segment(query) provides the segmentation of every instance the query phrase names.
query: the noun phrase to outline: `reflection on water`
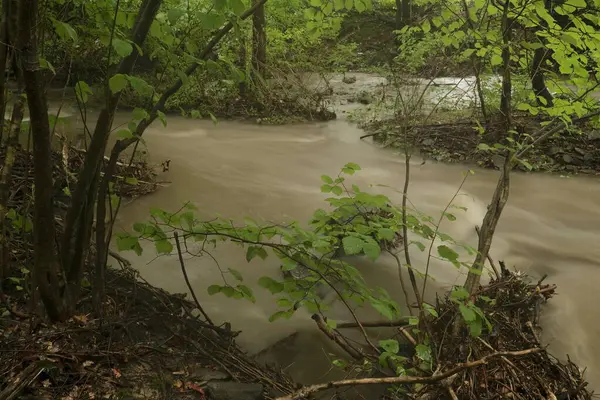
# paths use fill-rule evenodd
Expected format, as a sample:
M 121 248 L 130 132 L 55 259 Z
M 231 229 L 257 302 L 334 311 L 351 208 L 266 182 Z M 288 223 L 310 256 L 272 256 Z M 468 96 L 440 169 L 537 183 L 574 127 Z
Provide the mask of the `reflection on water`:
M 279 127 L 271 127 L 228 122 L 211 123 L 172 117 L 165 128 L 158 124 L 153 125 L 145 136 L 150 154 L 156 163 L 171 159 L 171 169 L 162 177 L 172 183 L 156 193 L 135 201 L 122 211 L 117 229 L 128 229 L 133 222 L 147 218 L 150 207 L 159 207 L 175 211 L 184 201 L 194 201 L 206 216 L 222 215 L 233 218 L 246 216 L 278 222 L 292 219 L 307 220 L 316 207 L 322 207 L 325 196 L 319 190 L 321 174 L 335 175 L 346 162 L 356 162 L 364 169 L 353 179 L 362 186 L 381 184 L 400 188 L 403 182 L 404 166 L 400 156 L 359 140 L 360 131 L 344 121 Z M 596 287 L 600 281 L 600 247 L 597 243 L 600 232 L 600 186 L 595 178 L 562 178 L 554 176 L 515 174 L 512 183 L 511 197 L 500 222 L 491 255 L 536 276 L 548 274 L 548 282 L 558 283 L 558 295 L 547 307 L 543 317 L 545 340 L 558 357 L 568 354 L 582 365 L 589 367 L 589 377 L 597 389 L 600 382 L 600 324 L 594 309 L 600 300 L 600 292 Z M 201 302 L 215 321 L 231 321 L 242 333 L 239 344 L 255 354 L 297 331 L 296 338 L 268 353 L 268 359 L 289 367 L 288 371 L 301 381 L 323 380 L 330 367 L 328 357 L 335 349 L 315 328 L 307 312 L 300 311 L 289 321 L 268 322 L 267 318 L 276 308 L 273 296 L 256 285 L 257 278 L 265 275 L 279 276 L 278 263 L 274 260 L 246 262 L 239 246 L 223 245 L 213 252 L 220 265 L 207 258 L 188 260 L 188 272 Z M 411 202 L 423 211 L 437 216 L 456 191 L 463 177 L 464 167 L 415 162 L 412 166 Z M 456 239 L 475 245 L 475 225 L 480 224 L 497 178 L 497 171 L 478 171 L 469 177 L 456 202 L 469 208 L 467 212 L 457 214 L 457 222 L 447 222 L 443 229 Z M 129 256 L 142 275 L 152 283 L 175 292 L 186 292 L 176 260 L 170 257 L 156 258 L 150 248 L 142 257 Z M 234 267 L 243 273 L 246 283 L 254 288 L 257 301 L 253 304 L 206 294 L 206 287 L 221 280 L 220 270 Z M 354 261 L 369 283 L 385 287 L 402 305 L 395 264 L 384 257 L 373 264 L 362 259 Z M 430 294 L 462 280 L 457 270 L 447 264 L 434 263 Z M 347 319 L 346 311 L 333 307 L 332 318 Z M 401 197 L 392 190 L 374 186 L 397 200 Z M 425 258 L 424 254 L 415 254 L 414 265 L 423 265 Z M 366 309 L 361 315 L 365 318 L 374 318 L 375 314 Z

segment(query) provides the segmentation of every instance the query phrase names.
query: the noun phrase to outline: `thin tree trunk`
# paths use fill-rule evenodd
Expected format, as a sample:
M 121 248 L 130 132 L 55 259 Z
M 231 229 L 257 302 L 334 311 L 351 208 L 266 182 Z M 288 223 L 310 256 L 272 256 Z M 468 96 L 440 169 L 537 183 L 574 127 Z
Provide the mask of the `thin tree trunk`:
M 66 272 L 68 282 L 78 285 L 81 275 L 84 261 L 89 245 L 91 237 L 91 227 L 93 219 L 93 211 L 97 194 L 100 171 L 107 142 L 110 133 L 115 112 L 120 99 L 121 92 L 109 94 L 106 105 L 100 113 L 90 145 L 72 198 L 72 204 L 67 214 L 62 243 L 62 262 Z M 137 48 L 142 46 L 163 0 L 145 0 L 140 7 L 137 20 L 134 26 L 132 40 L 135 45 L 131 54 L 123 59 L 116 73 L 126 75 L 130 73 L 138 56 Z
M 261 78 L 265 78 L 265 69 L 267 60 L 266 57 L 266 44 L 267 40 L 266 35 L 266 21 L 264 3 L 258 7 L 252 16 L 253 26 L 253 37 L 252 66 L 256 75 Z M 253 0 L 253 4 L 258 4 L 259 0 Z
M 531 78 L 532 86 L 536 99 L 538 105 L 545 107 L 553 107 L 553 97 L 546 85 L 543 68 L 543 64 L 546 58 L 547 49 L 544 46 L 539 48 L 535 49 L 531 68 Z M 545 100 L 545 105 L 540 99 L 540 97 Z
M 247 54 L 246 41 L 246 37 L 242 31 L 239 40 L 239 46 L 238 51 L 237 66 L 244 74 L 245 80 L 239 83 L 239 93 L 242 98 L 246 95 L 247 87 L 246 79 L 247 63 Z
M 22 70 L 30 115 L 33 143 L 34 175 L 34 226 L 33 230 L 34 242 L 34 272 L 44 305 L 50 319 L 56 321 L 64 320 L 66 316 L 64 304 L 61 295 L 60 273 L 55 251 L 55 241 L 56 237 L 53 204 L 53 190 L 50 128 L 43 81 L 38 60 L 35 31 L 37 24 L 38 0 L 19 0 L 18 21 L 17 55 Z
M 158 117 L 158 112 L 163 110 L 168 99 L 182 87 L 183 83 L 181 77 L 168 89 L 164 92 L 154 106 L 149 117 L 139 123 L 134 134 L 134 138 L 119 140 L 112 148 L 110 158 L 106 166 L 100 185 L 98 196 L 96 218 L 97 221 L 106 221 L 106 206 L 109 184 L 115 173 L 117 164 L 120 154 L 132 144 L 136 143 L 150 125 Z M 214 48 L 233 27 L 233 23 L 229 22 L 221 27 L 198 56 L 201 61 L 209 58 Z M 108 242 L 111 238 L 106 235 L 106 228 L 103 223 L 96 232 L 97 242 L 96 262 L 98 263 L 107 258 Z M 252 16 L 257 9 L 265 4 L 267 0 L 260 0 L 241 15 L 239 19 L 244 20 Z M 196 71 L 200 64 L 196 63 L 192 63 L 185 71 L 185 75 L 189 77 Z M 104 267 L 97 264 L 96 268 Z M 105 238 L 103 243 L 101 238 Z
M 9 0 L 2 0 L 2 18 L 0 24 L 0 68 L 2 68 L 0 71 L 0 115 L 2 116 L 2 120 L 0 124 L 0 141 L 2 140 L 4 132 L 6 105 L 7 100 L 5 96 L 6 84 L 6 72 L 8 56 L 8 45 L 9 41 L 8 26 L 10 8 L 10 4 Z
M 503 115 L 505 123 L 505 127 L 508 132 L 513 127 L 511 110 L 512 104 L 512 96 L 511 63 L 510 42 L 512 38 L 512 28 L 511 21 L 508 15 L 510 5 L 510 1 L 506 1 L 503 13 L 502 26 L 503 47 L 502 50 L 503 68 L 502 87 L 500 110 Z
M 10 128 L 6 144 L 3 166 L 0 175 L 0 262 L 2 265 L 0 268 L 0 283 L 8 275 L 9 252 L 6 234 L 6 216 L 8 212 L 7 204 L 10 192 L 12 178 L 12 174 L 21 128 L 23 117 L 25 101 L 25 97 L 22 93 L 22 86 L 18 90 L 19 96 L 13 108 L 11 119 Z

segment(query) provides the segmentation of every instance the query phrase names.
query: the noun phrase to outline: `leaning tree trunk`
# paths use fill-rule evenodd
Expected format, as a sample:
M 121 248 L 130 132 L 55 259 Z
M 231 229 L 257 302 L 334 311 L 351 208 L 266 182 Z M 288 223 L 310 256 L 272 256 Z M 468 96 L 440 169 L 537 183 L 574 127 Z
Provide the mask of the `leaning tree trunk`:
M 502 56 L 503 64 L 502 87 L 500 106 L 500 111 L 503 115 L 505 124 L 506 131 L 511 130 L 513 125 L 511 109 L 512 105 L 512 94 L 511 67 L 511 59 L 510 44 L 512 37 L 512 22 L 508 15 L 509 13 L 510 1 L 505 2 L 502 21 L 502 35 L 503 41 Z
M 261 4 L 256 10 L 252 16 L 253 26 L 253 36 L 252 65 L 254 72 L 258 77 L 263 78 L 265 77 L 266 58 L 266 44 L 267 40 L 266 35 L 266 21 L 264 4 Z M 254 5 L 259 2 L 257 0 L 253 0 Z
M 33 144 L 34 176 L 34 216 L 33 220 L 34 252 L 34 273 L 43 303 L 50 319 L 56 321 L 64 320 L 66 316 L 65 311 L 65 305 L 61 296 L 61 287 L 60 270 L 55 251 L 55 242 L 56 236 L 53 205 L 53 189 L 50 127 L 48 117 L 48 111 L 42 73 L 38 60 L 36 35 L 38 4 L 38 0 L 18 0 L 18 12 L 17 55 L 22 73 L 30 115 Z

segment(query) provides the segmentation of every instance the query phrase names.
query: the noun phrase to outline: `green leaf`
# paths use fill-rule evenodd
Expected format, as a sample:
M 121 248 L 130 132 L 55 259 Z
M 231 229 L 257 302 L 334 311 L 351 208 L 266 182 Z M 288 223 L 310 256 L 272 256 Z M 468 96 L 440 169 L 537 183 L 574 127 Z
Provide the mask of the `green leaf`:
M 121 129 L 116 133 L 116 137 L 120 139 L 129 139 L 134 137 L 132 133 L 129 129 Z
M 79 39 L 76 31 L 69 24 L 60 21 L 54 20 L 53 22 L 57 33 L 63 41 L 69 39 L 75 42 Z
M 393 312 L 388 305 L 378 300 L 374 300 L 376 301 L 371 301 L 371 305 L 383 316 L 390 320 L 393 320 L 394 316 Z
M 377 234 L 379 238 L 384 240 L 391 241 L 393 240 L 395 236 L 395 232 L 391 229 L 387 228 L 380 228 L 377 233 Z
M 245 12 L 246 8 L 242 0 L 230 0 L 230 6 L 233 12 L 238 16 L 239 16 Z
M 434 307 L 427 303 L 423 303 L 423 308 L 433 316 L 437 318 L 439 317 L 439 315 L 437 311 Z
M 170 241 L 165 239 L 166 240 L 160 240 L 155 242 L 155 246 L 156 250 L 159 254 L 169 254 L 171 253 L 173 249 L 173 245 Z
M 112 44 L 113 48 L 117 54 L 121 57 L 126 57 L 130 55 L 131 54 L 133 50 L 133 46 L 127 41 L 117 38 L 113 38 Z
M 459 309 L 466 323 L 468 324 L 476 320 L 476 313 L 469 307 L 468 307 L 463 304 L 459 304 Z
M 283 291 L 285 286 L 281 283 L 276 281 L 269 277 L 262 277 L 258 280 L 258 284 L 262 287 L 267 289 L 273 294 L 279 293 Z
M 86 104 L 89 98 L 89 95 L 94 93 L 90 87 L 87 83 L 83 81 L 79 81 L 75 86 L 76 95 L 78 99 L 81 103 Z
M 502 64 L 503 62 L 503 60 L 501 56 L 497 54 L 493 54 L 490 60 L 491 65 L 493 66 L 497 66 Z
M 456 287 L 451 293 L 451 298 L 460 300 L 464 300 L 469 298 L 470 296 L 469 292 L 463 287 Z
M 430 21 L 429 20 L 425 20 L 423 24 L 421 25 L 421 29 L 422 29 L 424 33 L 429 33 L 431 29 Z
M 344 1 L 345 0 L 334 0 L 334 6 L 335 10 L 339 11 L 340 10 L 344 9 L 345 6 Z
M 336 329 L 337 327 L 337 322 L 335 320 L 328 318 L 326 322 L 326 325 L 331 329 Z
M 363 246 L 362 250 L 363 250 L 366 256 L 373 261 L 378 260 L 376 259 L 380 256 L 381 250 L 381 249 L 378 243 L 374 241 L 365 241 L 362 246 Z
M 478 337 L 481 335 L 482 331 L 482 323 L 480 318 L 476 318 L 473 322 L 469 323 L 470 334 L 474 337 Z
M 126 177 L 125 180 L 126 183 L 130 185 L 138 185 L 139 183 L 138 179 L 134 177 Z
M 398 341 L 392 339 L 388 339 L 386 340 L 380 340 L 379 342 L 379 346 L 384 349 L 384 351 L 394 354 L 398 354 L 400 347 Z
M 120 251 L 132 250 L 137 246 L 135 245 L 139 245 L 137 237 L 132 236 L 128 234 L 120 234 L 122 235 L 118 235 L 116 241 L 117 245 L 117 249 Z
M 109 79 L 109 87 L 112 93 L 114 94 L 119 92 L 126 88 L 128 81 L 126 76 L 122 74 L 116 74 Z
M 209 111 L 209 115 L 214 125 L 217 125 L 218 121 L 216 117 L 211 113 Z
M 221 286 L 217 285 L 210 285 L 207 290 L 209 295 L 213 295 L 221 292 L 222 288 Z
M 326 175 L 322 175 L 321 178 L 322 181 L 326 184 L 331 184 L 333 183 L 333 179 L 330 177 Z
M 243 278 L 240 272 L 234 269 L 230 268 L 229 269 L 229 273 L 237 280 L 241 282 L 242 280 L 243 282 Z
M 422 344 L 420 344 L 415 347 L 417 357 L 426 362 L 431 361 L 431 349 L 429 346 Z
M 162 123 L 165 128 L 167 125 L 167 121 L 166 116 L 162 111 L 158 110 L 157 113 L 158 117 Z
M 348 255 L 355 255 L 360 253 L 363 249 L 364 244 L 363 240 L 357 237 L 353 236 L 347 236 L 342 239 L 342 243 L 344 248 L 345 253 Z
M 257 256 L 264 260 L 268 257 L 268 254 L 265 249 L 261 246 L 249 246 L 247 250 L 246 257 L 247 262 L 249 262 Z
M 329 193 L 331 192 L 333 187 L 331 185 L 325 184 L 320 187 L 321 192 L 324 193 Z
M 237 287 L 236 287 L 244 296 L 246 298 L 253 302 L 257 301 L 256 300 L 251 289 L 251 288 L 248 287 L 244 285 L 237 285 Z
M 269 322 L 273 322 L 278 319 L 283 318 L 289 319 L 293 314 L 294 312 L 293 308 L 292 310 L 284 311 L 279 311 L 275 313 L 269 317 Z
M 128 76 L 127 78 L 131 86 L 139 95 L 144 96 L 151 96 L 154 91 L 153 87 L 149 84 L 143 79 L 138 77 Z
M 342 187 L 338 186 L 334 186 L 331 188 L 331 192 L 337 196 L 341 196 L 343 194 L 343 190 Z
M 441 257 L 450 261 L 457 261 L 459 255 L 453 250 L 447 246 L 445 245 L 441 245 L 437 247 L 437 249 L 438 253 Z
M 180 9 L 172 8 L 167 13 L 167 17 L 171 25 L 175 25 L 180 18 L 185 14 L 185 11 Z
M 364 0 L 354 0 L 354 6 L 356 10 L 360 13 L 366 10 L 367 8 L 364 2 Z

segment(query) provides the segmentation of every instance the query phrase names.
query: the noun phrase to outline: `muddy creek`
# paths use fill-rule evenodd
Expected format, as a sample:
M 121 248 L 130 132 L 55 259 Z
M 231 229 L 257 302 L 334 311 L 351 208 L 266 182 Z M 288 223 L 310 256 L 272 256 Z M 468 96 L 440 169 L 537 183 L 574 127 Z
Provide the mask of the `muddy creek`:
M 237 219 L 246 216 L 274 222 L 297 220 L 306 221 L 316 208 L 325 206 L 319 187 L 321 174 L 335 175 L 346 162 L 356 162 L 363 168 L 354 180 L 364 188 L 380 184 L 400 189 L 403 183 L 404 168 L 401 156 L 359 139 L 362 131 L 345 121 L 284 126 L 264 126 L 222 121 L 215 126 L 210 122 L 170 117 L 166 128 L 154 123 L 145 136 L 151 160 L 158 163 L 170 158 L 170 170 L 160 177 L 170 183 L 155 193 L 128 204 L 121 212 L 116 229 L 129 229 L 132 223 L 147 219 L 151 208 L 158 207 L 175 212 L 186 200 L 196 203 L 204 217 L 220 215 Z M 491 256 L 537 277 L 548 273 L 547 281 L 559 284 L 558 295 L 543 312 L 544 339 L 556 356 L 564 357 L 567 353 L 583 367 L 588 366 L 588 378 L 596 390 L 600 385 L 600 324 L 594 310 L 600 299 L 600 274 L 598 238 L 600 234 L 600 186 L 595 178 L 568 178 L 537 174 L 514 174 L 510 199 L 500 223 Z M 220 265 L 207 257 L 187 260 L 188 273 L 197 294 L 205 309 L 216 322 L 230 321 L 236 330 L 242 330 L 238 343 L 254 355 L 270 348 L 261 358 L 281 365 L 298 380 L 304 382 L 322 381 L 332 377 L 330 355 L 335 349 L 317 329 L 307 312 L 301 310 L 291 319 L 268 323 L 268 316 L 277 310 L 276 298 L 255 283 L 262 276 L 280 277 L 279 265 L 276 260 L 246 262 L 243 250 L 237 246 L 224 244 L 212 253 Z M 411 202 L 420 210 L 437 217 L 459 187 L 465 167 L 415 161 L 412 167 Z M 457 222 L 447 222 L 443 229 L 457 240 L 475 245 L 475 226 L 480 224 L 498 176 L 496 171 L 475 170 L 454 203 L 469 209 L 457 214 Z M 176 257 L 157 257 L 149 245 L 142 257 L 125 254 L 149 282 L 172 292 L 187 292 Z M 206 289 L 210 284 L 222 282 L 219 268 L 233 267 L 243 273 L 245 283 L 253 288 L 257 299 L 256 303 L 208 295 Z M 373 263 L 360 259 L 352 260 L 370 283 L 387 289 L 403 305 L 395 264 L 385 257 Z M 430 295 L 463 279 L 451 265 L 433 263 Z M 331 318 L 348 319 L 343 309 L 333 307 Z M 423 264 L 426 257 L 416 254 L 412 264 Z M 365 311 L 360 317 L 375 318 L 375 312 Z M 292 338 L 272 348 L 273 344 L 295 333 Z M 399 202 L 400 194 L 390 191 L 392 199 Z

